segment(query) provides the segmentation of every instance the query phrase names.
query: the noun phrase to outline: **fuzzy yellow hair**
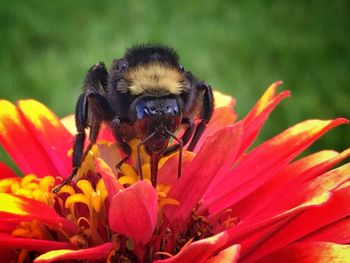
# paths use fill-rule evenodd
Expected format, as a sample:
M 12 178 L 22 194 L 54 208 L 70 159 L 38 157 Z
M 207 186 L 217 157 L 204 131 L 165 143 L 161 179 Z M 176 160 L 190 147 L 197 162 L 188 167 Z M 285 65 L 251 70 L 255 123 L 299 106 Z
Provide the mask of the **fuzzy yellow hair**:
M 132 95 L 137 95 L 146 93 L 155 95 L 172 94 L 179 95 L 182 91 L 190 89 L 190 84 L 183 76 L 179 70 L 168 65 L 163 64 L 159 63 L 151 63 L 144 65 L 140 65 L 132 69 L 124 76 L 125 80 L 129 83 L 128 89 Z M 122 89 L 126 89 L 125 85 L 124 87 L 119 87 Z

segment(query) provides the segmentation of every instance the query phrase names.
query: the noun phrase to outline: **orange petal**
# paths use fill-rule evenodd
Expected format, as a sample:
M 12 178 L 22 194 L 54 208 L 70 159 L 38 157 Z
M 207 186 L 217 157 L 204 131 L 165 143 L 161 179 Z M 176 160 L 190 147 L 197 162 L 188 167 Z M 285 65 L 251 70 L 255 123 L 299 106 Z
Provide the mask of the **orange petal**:
M 55 249 L 73 249 L 74 247 L 71 243 L 67 242 L 63 242 L 44 240 L 27 238 L 23 238 L 15 237 L 11 235 L 5 234 L 0 233 L 0 244 L 1 250 L 4 250 L 8 249 L 12 250 L 19 249 L 26 249 L 34 251 L 44 252 L 49 251 Z
M 257 261 L 255 261 L 259 263 L 282 262 L 286 263 L 291 262 L 305 263 L 316 262 L 320 263 L 341 262 L 349 262 L 350 256 L 350 245 L 341 245 L 333 243 L 323 242 L 299 242 L 280 249 L 280 250 Z
M 18 108 L 24 120 L 26 126 L 39 142 L 44 151 L 49 157 L 53 165 L 54 165 L 60 176 L 65 177 L 71 172 L 71 161 L 67 154 L 73 145 L 73 137 L 61 123 L 59 119 L 46 107 L 42 104 L 33 100 L 22 100 L 18 102 Z
M 106 259 L 110 253 L 113 247 L 112 243 L 107 243 L 94 247 L 85 249 L 73 250 L 67 249 L 53 250 L 41 255 L 34 260 L 35 263 L 44 263 L 55 262 L 63 260 L 74 260 L 72 261 L 83 260 L 93 261 L 95 260 Z
M 239 217 L 241 221 L 247 218 L 267 212 L 280 211 L 283 203 L 282 201 L 276 202 L 276 200 L 280 200 L 286 192 L 291 193 L 287 195 L 290 199 L 295 201 L 291 194 L 300 192 L 303 183 L 316 177 L 321 175 L 350 155 L 350 149 L 347 150 L 340 153 L 333 151 L 322 151 L 303 158 L 290 164 L 273 178 L 261 187 L 230 208 L 235 212 L 235 216 Z M 251 209 L 251 204 L 254 204 L 254 209 Z M 340 182 L 342 177 L 337 177 Z
M 226 107 L 232 108 L 235 104 L 235 99 L 228 95 L 222 93 L 218 91 L 214 90 L 213 92 L 215 101 L 215 108 Z
M 283 83 L 280 81 L 271 85 L 263 95 L 262 97 L 257 103 L 254 107 L 243 120 L 244 136 L 243 140 L 239 154 L 243 153 L 252 143 L 255 139 L 259 133 L 262 127 L 272 111 L 273 111 L 282 100 L 290 96 L 290 91 L 284 91 L 276 95 L 276 88 Z
M 204 132 L 201 138 L 198 142 L 197 144 L 194 152 L 200 152 L 202 147 L 206 140 L 210 138 L 212 136 L 219 130 L 226 126 L 234 124 L 235 120 L 237 119 L 237 115 L 232 108 L 226 107 L 222 107 L 220 108 L 216 108 L 214 111 L 213 115 Z
M 227 237 L 223 232 L 214 236 L 194 242 L 182 248 L 179 253 L 174 256 L 164 260 L 157 260 L 153 263 L 175 263 L 190 262 L 194 262 L 198 263 L 205 262 L 211 255 L 222 247 L 226 242 Z
M 19 223 L 22 221 L 29 221 L 34 219 L 39 220 L 53 227 L 59 228 L 63 227 L 66 232 L 72 234 L 78 232 L 77 226 L 70 221 L 64 218 L 59 216 L 54 210 L 54 209 L 43 203 L 35 200 L 19 196 L 9 195 L 11 194 L 0 193 L 0 221 L 15 222 Z
M 283 84 L 283 82 L 281 81 L 276 81 L 268 87 L 268 88 L 263 95 L 256 104 L 246 117 L 245 116 L 246 121 L 249 121 L 259 116 L 271 102 L 271 101 L 276 95 L 276 91 L 279 86 Z
M 311 233 L 305 237 L 300 240 L 301 241 L 325 241 L 337 243 L 344 244 L 350 243 L 350 235 L 349 231 L 350 227 L 350 218 L 346 217 L 336 222 L 334 222 Z
M 238 262 L 240 249 L 240 245 L 233 245 L 223 250 L 217 255 L 209 259 L 204 263 L 216 263 L 229 262 L 234 263 Z
M 320 137 L 331 129 L 337 126 L 349 122 L 345 119 L 339 118 L 339 119 L 323 121 L 321 120 L 313 120 L 305 121 L 290 128 L 273 138 L 269 140 L 252 150 L 235 168 L 224 173 L 216 179 L 208 189 L 206 194 L 203 208 L 209 208 L 212 213 L 220 212 L 241 200 L 256 190 L 282 170 L 291 161 L 299 154 Z
M 188 169 L 184 170 L 181 177 L 173 186 L 168 196 L 169 197 L 179 201 L 180 205 L 175 207 L 173 206 L 169 206 L 165 208 L 165 213 L 170 221 L 175 218 L 185 218 L 195 206 L 202 198 L 204 194 L 211 182 L 220 171 L 220 169 L 228 169 L 233 163 L 236 157 L 238 148 L 240 144 L 241 134 L 241 121 L 232 126 L 226 127 L 220 130 L 207 140 L 204 145 L 202 151 L 198 152 Z
M 234 244 L 241 243 L 252 237 L 261 242 L 259 244 L 263 243 L 266 236 L 268 237 L 272 235 L 284 225 L 284 224 L 303 212 L 310 210 L 316 207 L 320 207 L 325 204 L 330 200 L 330 193 L 325 193 L 321 195 L 295 207 L 286 211 L 282 211 L 278 214 L 274 216 L 268 217 L 264 216 L 251 218 L 250 220 L 240 222 L 238 225 L 235 225 L 224 231 L 228 235 L 228 239 L 227 244 Z M 242 247 L 241 253 L 247 252 L 243 250 L 249 249 L 249 247 Z
M 60 120 L 62 121 L 61 122 L 66 129 L 73 135 L 77 133 L 76 129 L 75 120 L 75 116 L 73 115 L 69 115 Z M 97 141 L 104 141 L 115 142 L 115 139 L 109 128 L 104 124 L 102 124 Z M 89 129 L 86 129 L 87 137 L 86 141 L 87 139 L 86 145 L 87 145 L 89 141 L 88 139 Z
M 64 134 L 61 138 L 61 127 L 49 134 L 55 134 L 55 138 L 50 138 L 51 142 L 46 144 L 43 140 L 38 138 L 38 134 L 33 133 L 32 126 L 35 124 L 30 124 L 30 121 L 25 119 L 23 114 L 19 112 L 15 106 L 7 101 L 0 100 L 0 106 L 1 110 L 0 115 L 0 142 L 12 158 L 17 164 L 24 174 L 34 173 L 39 176 L 52 175 L 63 175 L 66 171 L 65 167 L 69 165 L 69 161 L 63 164 L 60 161 L 57 165 L 55 162 L 55 158 L 59 158 L 66 159 L 66 153 L 62 156 L 62 149 L 55 148 L 61 143 L 67 146 L 72 142 L 65 140 L 66 136 Z M 46 132 L 46 124 L 53 129 L 57 129 L 49 123 L 54 117 L 43 108 L 43 106 L 39 106 L 38 109 L 43 110 L 43 114 L 33 112 L 33 118 L 39 118 L 36 119 L 38 127 L 43 128 L 37 130 L 38 133 L 42 132 L 41 137 L 47 137 L 42 133 Z M 34 107 L 39 104 L 36 102 L 30 103 Z M 49 113 L 49 116 L 44 115 Z M 52 141 L 57 141 L 56 143 Z
M 307 210 L 290 220 L 273 235 L 269 234 L 270 235 L 262 240 L 261 236 L 256 239 L 261 245 L 257 250 L 256 246 L 248 258 L 253 261 L 281 248 L 282 248 L 306 236 L 315 231 L 316 232 L 326 226 L 330 228 L 332 224 L 344 218 L 349 217 L 350 213 L 350 209 L 348 205 L 350 201 L 350 187 L 336 191 L 335 191 L 329 200 L 321 206 L 318 206 Z M 349 231 L 345 231 L 338 241 L 333 237 L 331 239 L 338 243 L 343 241 L 345 239 L 350 240 L 350 235 Z M 320 241 L 330 241 L 330 239 L 321 239 Z M 244 247 L 244 241 L 242 245 Z
M 76 132 L 75 118 L 74 115 L 70 115 L 68 116 L 67 116 L 61 119 L 61 122 L 64 127 L 73 135 L 76 134 L 77 130 Z

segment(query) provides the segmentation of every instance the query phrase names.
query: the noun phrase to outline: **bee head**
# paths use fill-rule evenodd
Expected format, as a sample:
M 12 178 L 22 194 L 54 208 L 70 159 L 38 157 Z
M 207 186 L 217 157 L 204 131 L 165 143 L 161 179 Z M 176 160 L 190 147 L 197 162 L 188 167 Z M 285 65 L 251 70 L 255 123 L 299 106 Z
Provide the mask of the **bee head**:
M 182 119 L 181 106 L 178 100 L 175 96 L 169 96 L 167 97 L 147 97 L 137 100 L 134 107 L 135 109 L 134 113 L 136 120 L 135 124 L 136 130 L 144 144 L 147 153 L 157 152 L 159 153 L 163 152 L 167 148 L 170 137 L 178 128 Z

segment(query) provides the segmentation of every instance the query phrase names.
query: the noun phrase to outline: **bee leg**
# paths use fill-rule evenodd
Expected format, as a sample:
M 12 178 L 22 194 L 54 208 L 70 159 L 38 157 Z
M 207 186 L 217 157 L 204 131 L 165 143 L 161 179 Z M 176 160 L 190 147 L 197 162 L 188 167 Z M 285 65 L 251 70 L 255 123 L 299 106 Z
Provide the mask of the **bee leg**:
M 179 151 L 178 168 L 178 178 L 182 177 L 181 176 L 181 167 L 182 161 L 183 149 L 184 141 L 181 139 L 177 138 L 174 134 L 169 131 L 167 131 L 167 134 L 172 137 L 176 142 L 177 140 L 177 144 L 175 144 L 167 148 L 167 150 L 161 155 L 164 156 L 169 155 L 174 152 L 177 151 Z M 186 136 L 190 136 L 193 132 L 193 123 L 191 120 L 192 125 L 188 127 L 184 134 L 182 138 Z M 186 132 L 191 134 L 186 135 Z
M 182 153 L 184 144 L 185 146 L 193 134 L 194 130 L 194 124 L 191 118 L 183 118 L 182 123 L 183 124 L 187 125 L 187 128 L 186 128 L 184 133 L 180 139 L 175 136 L 175 135 L 168 131 L 167 132 L 177 143 L 172 145 L 168 147 L 162 155 L 163 156 L 168 156 L 177 151 L 179 151 L 178 175 L 178 178 L 182 177 L 181 176 Z
M 159 161 L 162 155 L 158 153 L 152 153 L 150 157 L 150 161 L 151 177 L 151 181 L 154 188 L 156 188 L 157 183 L 157 179 L 158 169 Z
M 207 84 L 202 81 L 198 83 L 197 89 L 200 91 L 204 91 L 203 99 L 201 107 L 200 116 L 201 121 L 197 124 L 196 129 L 189 145 L 187 148 L 189 151 L 193 151 L 195 147 L 199 140 L 212 116 L 214 108 L 214 100 L 213 93 L 211 87 Z
M 126 119 L 123 119 L 119 117 L 114 117 L 111 123 L 112 129 L 114 132 L 113 134 L 117 142 L 117 146 L 124 152 L 126 156 L 119 161 L 115 166 L 117 170 L 121 170 L 120 169 L 124 162 L 128 160 L 132 153 L 132 150 L 129 144 L 123 140 L 122 132 L 123 128 L 124 125 L 128 125 L 130 124 L 130 120 L 125 118 Z
M 168 147 L 162 155 L 163 156 L 168 156 L 180 149 L 180 147 L 183 147 L 183 145 L 186 145 L 192 136 L 195 128 L 193 121 L 189 118 L 183 118 L 181 123 L 187 126 L 181 138 L 179 139 L 172 134 L 170 136 L 175 139 L 175 141 L 179 142 L 180 139 L 181 143 L 182 144 L 178 143 L 174 144 Z
M 69 184 L 73 178 L 76 174 L 79 168 L 83 158 L 83 150 L 86 136 L 85 129 L 87 126 L 87 94 L 81 94 L 77 101 L 76 108 L 76 115 L 75 113 L 77 133 L 75 136 L 75 140 L 73 148 L 72 166 L 72 170 L 71 174 L 67 177 L 65 179 L 60 185 L 53 190 L 54 193 L 58 194 L 58 193 L 64 185 Z
M 155 188 L 157 175 L 158 169 L 158 165 L 161 154 L 157 154 L 160 156 L 158 157 L 152 155 L 156 155 L 156 153 L 153 153 L 151 156 L 151 178 L 152 184 Z M 141 146 L 144 144 L 156 134 L 156 132 L 154 132 L 151 134 L 143 140 L 137 145 L 137 156 L 138 166 L 138 170 L 141 180 L 143 180 L 142 164 L 141 157 Z M 153 167 L 157 167 L 156 171 L 154 171 L 155 168 Z M 155 184 L 153 183 L 155 180 Z M 157 160 L 158 158 L 158 162 Z
M 57 194 L 65 184 L 69 184 L 77 172 L 86 156 L 96 141 L 102 121 L 112 119 L 113 113 L 106 98 L 102 95 L 106 89 L 107 84 L 108 74 L 104 64 L 102 63 L 98 63 L 90 68 L 85 78 L 84 91 L 79 97 L 76 106 L 75 116 L 77 132 L 73 148 L 72 169 L 71 174 L 53 191 Z M 86 135 L 85 129 L 90 127 L 90 132 L 89 136 L 90 142 L 85 151 L 84 150 Z

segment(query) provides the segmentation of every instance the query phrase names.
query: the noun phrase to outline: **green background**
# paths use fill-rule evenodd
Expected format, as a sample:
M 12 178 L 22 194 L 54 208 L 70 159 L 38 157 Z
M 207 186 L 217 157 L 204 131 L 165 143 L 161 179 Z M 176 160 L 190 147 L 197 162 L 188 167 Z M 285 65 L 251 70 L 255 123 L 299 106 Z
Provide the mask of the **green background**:
M 289 126 L 305 119 L 320 118 L 350 117 L 349 97 L 350 51 L 350 1 L 191 1 L 187 0 L 167 1 L 81 1 L 61 0 L 57 1 L 0 1 L 0 97 L 13 101 L 24 98 L 34 98 L 45 103 L 61 117 L 72 113 L 86 71 L 94 62 L 105 61 L 109 66 L 113 59 L 121 57 L 125 49 L 135 43 L 154 42 L 170 45 L 177 50 L 184 66 L 219 90 L 233 95 L 237 100 L 236 110 L 242 118 L 253 105 L 269 84 L 277 80 L 284 80 L 283 89 L 290 89 L 293 97 L 285 102 L 274 112 L 264 128 L 260 141 L 276 134 Z M 341 150 L 349 146 L 349 125 L 337 129 L 320 140 L 313 149 L 330 148 Z

